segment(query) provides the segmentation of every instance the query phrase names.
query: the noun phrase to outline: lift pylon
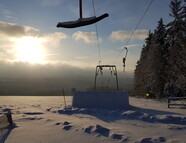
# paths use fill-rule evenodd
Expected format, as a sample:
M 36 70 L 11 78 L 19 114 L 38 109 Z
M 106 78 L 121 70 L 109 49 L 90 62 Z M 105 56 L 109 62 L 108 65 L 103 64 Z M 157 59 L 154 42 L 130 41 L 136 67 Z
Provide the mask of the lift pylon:
M 116 78 L 116 83 L 117 89 L 119 92 L 119 87 L 117 74 L 117 70 L 115 65 L 100 65 L 96 66 L 95 78 L 94 87 L 94 92 L 96 89 L 97 76 L 98 76 L 100 72 L 101 76 L 103 74 L 102 70 L 104 69 L 102 68 L 108 68 L 112 69 L 113 73 L 114 76 L 115 74 Z

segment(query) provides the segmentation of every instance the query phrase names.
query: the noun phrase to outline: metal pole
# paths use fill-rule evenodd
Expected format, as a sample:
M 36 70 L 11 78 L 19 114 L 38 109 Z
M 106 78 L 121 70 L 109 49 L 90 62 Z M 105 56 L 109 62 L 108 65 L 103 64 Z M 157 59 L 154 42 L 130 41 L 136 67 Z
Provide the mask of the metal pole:
M 82 18 L 82 0 L 79 0 L 79 6 L 80 18 Z
M 64 90 L 62 87 L 62 92 L 64 99 L 65 109 L 66 107 L 66 102 Z
M 115 73 L 116 79 L 117 89 L 119 92 L 119 86 L 118 82 L 117 71 L 117 70 L 115 66 L 115 71 L 116 75 Z
M 94 92 L 96 89 L 96 81 L 98 73 L 97 72 L 97 66 L 96 68 L 95 77 L 94 88 Z

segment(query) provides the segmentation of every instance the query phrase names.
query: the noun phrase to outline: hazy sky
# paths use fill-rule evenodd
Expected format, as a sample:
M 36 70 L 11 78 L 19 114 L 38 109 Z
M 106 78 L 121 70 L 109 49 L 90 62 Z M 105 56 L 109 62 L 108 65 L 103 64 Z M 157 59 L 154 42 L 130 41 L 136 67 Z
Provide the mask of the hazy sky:
M 74 66 L 78 66 L 82 68 L 86 68 L 95 67 L 99 61 L 98 44 L 96 39 L 95 24 L 87 26 L 73 29 L 55 28 L 58 22 L 78 20 L 79 16 L 79 0 L 0 0 L 0 64 L 3 64 L 4 69 L 1 68 L 0 77 L 3 69 L 4 75 L 9 70 L 16 68 L 15 64 L 19 64 L 18 68 L 24 70 L 26 64 L 20 62 L 31 62 L 32 65 L 38 63 L 44 66 L 50 65 L 51 68 L 55 68 L 57 64 L 62 64 L 65 70 L 65 65 Z M 119 71 L 122 71 L 122 56 L 124 56 L 125 52 L 118 56 L 129 37 L 149 4 L 152 0 L 94 0 L 96 16 L 98 16 L 104 13 L 109 13 L 110 16 L 97 23 L 101 54 L 102 64 L 116 64 Z M 149 30 L 153 30 L 155 29 L 160 18 L 164 18 L 164 24 L 168 23 L 171 19 L 169 15 L 170 11 L 169 5 L 172 0 L 154 0 L 149 10 L 141 23 L 137 29 L 127 47 L 129 51 L 126 63 L 126 72 L 132 72 L 135 68 L 136 63 L 139 58 L 142 46 Z M 93 16 L 92 0 L 83 0 L 83 17 L 88 17 Z M 61 65 L 59 69 L 61 70 Z

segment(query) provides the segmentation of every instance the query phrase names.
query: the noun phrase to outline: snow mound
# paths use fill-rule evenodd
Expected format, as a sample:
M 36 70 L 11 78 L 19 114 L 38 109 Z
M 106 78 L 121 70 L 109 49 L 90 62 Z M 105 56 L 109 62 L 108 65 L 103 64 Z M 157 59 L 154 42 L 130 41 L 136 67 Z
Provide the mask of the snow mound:
M 44 118 L 38 117 L 24 117 L 26 118 L 21 118 L 15 121 L 18 122 L 29 121 L 40 120 Z
M 155 137 L 151 138 L 147 138 L 139 139 L 141 140 L 134 142 L 137 143 L 161 143 L 166 142 L 166 138 L 162 137 Z
M 104 127 L 100 125 L 96 125 L 96 129 L 93 131 L 99 134 L 101 136 L 103 136 L 108 137 L 110 132 L 110 129 Z
M 157 118 L 157 122 L 169 124 L 173 124 L 186 125 L 186 117 L 175 116 L 171 115 L 167 115 L 163 116 L 163 114 L 161 117 Z
M 119 134 L 112 134 L 111 137 L 113 139 L 121 140 L 123 135 Z
M 127 111 L 123 113 L 122 112 L 122 117 L 130 119 L 136 119 L 141 117 L 144 116 L 144 113 L 138 111 L 130 110 L 128 111 Z
M 110 121 L 113 120 L 118 120 L 122 119 L 131 120 L 138 120 L 151 123 L 156 123 L 169 124 L 186 125 L 186 117 L 185 117 L 178 115 L 159 115 L 146 113 L 142 111 L 139 111 L 139 109 L 129 110 L 119 110 L 107 109 L 89 108 L 73 108 L 70 110 L 63 110 L 65 109 L 54 111 L 55 113 L 71 115 L 74 114 L 82 114 L 91 115 L 100 118 L 104 120 L 108 120 L 106 119 L 110 117 L 113 117 L 109 119 Z
M 168 128 L 171 130 L 186 130 L 186 127 L 184 126 L 172 126 Z
M 72 125 L 66 125 L 62 128 L 65 130 L 70 130 L 72 127 Z
M 89 126 L 83 129 L 85 133 L 91 134 L 89 133 L 91 133 L 93 128 L 95 127 L 93 126 Z
M 176 115 L 156 115 L 145 113 L 138 111 L 132 110 L 128 110 L 130 111 L 126 111 L 121 114 L 123 118 L 124 119 L 135 120 L 139 120 L 147 122 L 155 123 L 156 122 L 158 123 L 171 124 L 186 125 L 186 117 L 184 117 Z

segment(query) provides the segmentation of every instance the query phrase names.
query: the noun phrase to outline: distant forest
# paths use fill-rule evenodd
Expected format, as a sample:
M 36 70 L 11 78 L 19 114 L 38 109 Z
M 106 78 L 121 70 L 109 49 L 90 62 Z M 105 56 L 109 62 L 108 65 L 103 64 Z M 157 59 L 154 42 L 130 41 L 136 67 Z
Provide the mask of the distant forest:
M 93 89 L 94 80 L 94 76 L 83 76 L 85 77 L 79 76 L 73 76 L 73 75 L 70 77 L 64 77 L 58 78 L 60 77 L 53 78 L 55 77 L 41 78 L 36 77 L 34 78 L 28 78 L 24 77 L 20 78 L 0 78 L 0 96 L 13 95 L 17 95 L 26 96 L 24 95 L 33 96 L 62 96 L 62 88 L 64 89 L 65 93 L 65 95 L 72 95 L 72 89 L 75 88 L 76 90 L 85 91 L 92 91 Z M 120 90 L 125 90 L 129 91 L 132 90 L 133 81 L 133 77 L 127 77 L 123 78 L 121 77 L 119 81 L 120 85 Z M 105 90 L 116 90 L 115 78 L 113 76 L 112 78 L 109 85 L 107 83 L 107 86 Z M 97 85 L 97 90 L 104 90 L 99 86 L 101 85 Z M 106 77 L 107 80 L 111 77 Z M 102 82 L 99 80 L 98 80 L 98 81 Z
M 186 0 L 183 1 L 179 0 L 172 0 L 169 6 L 170 8 L 170 15 L 173 20 L 167 24 L 165 24 L 162 18 L 158 21 L 158 25 L 154 31 L 149 31 L 148 37 L 146 39 L 145 44 L 142 49 L 140 58 L 137 63 L 136 68 L 134 72 L 134 95 L 139 96 L 144 96 L 148 93 L 151 97 L 160 98 L 170 96 L 184 96 L 186 89 L 186 4 Z

